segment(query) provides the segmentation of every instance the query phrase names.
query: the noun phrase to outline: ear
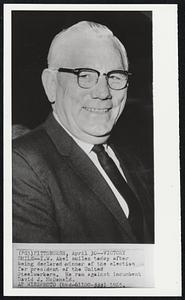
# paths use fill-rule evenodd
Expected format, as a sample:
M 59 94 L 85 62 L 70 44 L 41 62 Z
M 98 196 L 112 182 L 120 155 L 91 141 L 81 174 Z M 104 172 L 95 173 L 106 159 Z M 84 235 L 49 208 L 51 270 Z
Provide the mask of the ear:
M 49 100 L 52 104 L 55 102 L 56 98 L 56 92 L 57 84 L 56 73 L 52 70 L 48 69 L 44 69 L 42 73 L 42 83 L 45 90 L 45 92 Z

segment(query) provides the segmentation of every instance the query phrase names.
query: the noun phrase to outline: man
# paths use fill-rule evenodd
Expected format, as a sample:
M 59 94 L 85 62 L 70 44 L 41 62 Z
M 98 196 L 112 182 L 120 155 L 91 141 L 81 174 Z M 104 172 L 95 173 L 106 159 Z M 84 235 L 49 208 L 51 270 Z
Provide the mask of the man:
M 59 33 L 53 40 L 49 50 L 48 59 L 48 68 L 43 71 L 42 80 L 45 91 L 54 111 L 43 124 L 31 132 L 19 138 L 14 141 L 13 164 L 13 242 L 51 243 L 153 243 L 152 218 L 153 214 L 152 203 L 149 197 L 146 186 L 142 178 L 142 169 L 140 165 L 136 165 L 131 156 L 123 152 L 119 153 L 114 146 L 109 144 L 109 138 L 112 130 L 123 110 L 126 102 L 129 76 L 127 55 L 124 47 L 108 28 L 99 24 L 83 21 Z

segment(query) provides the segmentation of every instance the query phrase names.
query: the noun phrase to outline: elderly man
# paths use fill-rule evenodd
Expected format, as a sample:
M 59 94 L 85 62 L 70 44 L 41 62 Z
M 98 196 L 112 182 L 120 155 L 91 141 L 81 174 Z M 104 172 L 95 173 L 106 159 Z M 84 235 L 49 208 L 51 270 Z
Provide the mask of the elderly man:
M 153 214 L 152 205 L 145 183 L 142 177 L 141 166 L 137 164 L 128 153 L 120 152 L 113 145 L 109 144 L 109 138 L 112 130 L 123 110 L 126 102 L 129 76 L 127 55 L 124 47 L 108 28 L 99 24 L 83 21 L 59 33 L 53 40 L 49 50 L 48 59 L 48 68 L 43 71 L 42 80 L 45 91 L 54 111 L 41 126 L 14 141 L 13 164 L 13 241 L 19 243 L 147 243 L 153 243 L 152 218 Z

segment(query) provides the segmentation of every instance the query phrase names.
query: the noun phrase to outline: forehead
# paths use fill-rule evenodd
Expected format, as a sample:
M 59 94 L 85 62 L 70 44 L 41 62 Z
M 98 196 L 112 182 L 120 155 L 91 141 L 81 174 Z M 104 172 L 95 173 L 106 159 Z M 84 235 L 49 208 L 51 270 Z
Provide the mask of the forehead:
M 101 67 L 110 69 L 115 68 L 122 68 L 122 58 L 118 47 L 111 38 L 99 37 L 93 36 L 87 37 L 76 37 L 70 40 L 65 46 L 64 52 L 65 56 L 64 56 L 62 64 L 68 67 L 74 68 L 83 67 L 92 67 L 90 68 Z

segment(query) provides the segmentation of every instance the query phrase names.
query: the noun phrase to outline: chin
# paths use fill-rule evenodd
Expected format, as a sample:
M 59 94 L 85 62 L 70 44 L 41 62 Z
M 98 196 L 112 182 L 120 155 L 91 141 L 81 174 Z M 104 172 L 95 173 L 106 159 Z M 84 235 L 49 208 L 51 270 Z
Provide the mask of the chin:
M 111 129 L 106 129 L 108 128 L 104 129 L 102 129 L 98 128 L 100 129 L 86 131 L 86 133 L 95 137 L 105 137 L 110 135 Z

